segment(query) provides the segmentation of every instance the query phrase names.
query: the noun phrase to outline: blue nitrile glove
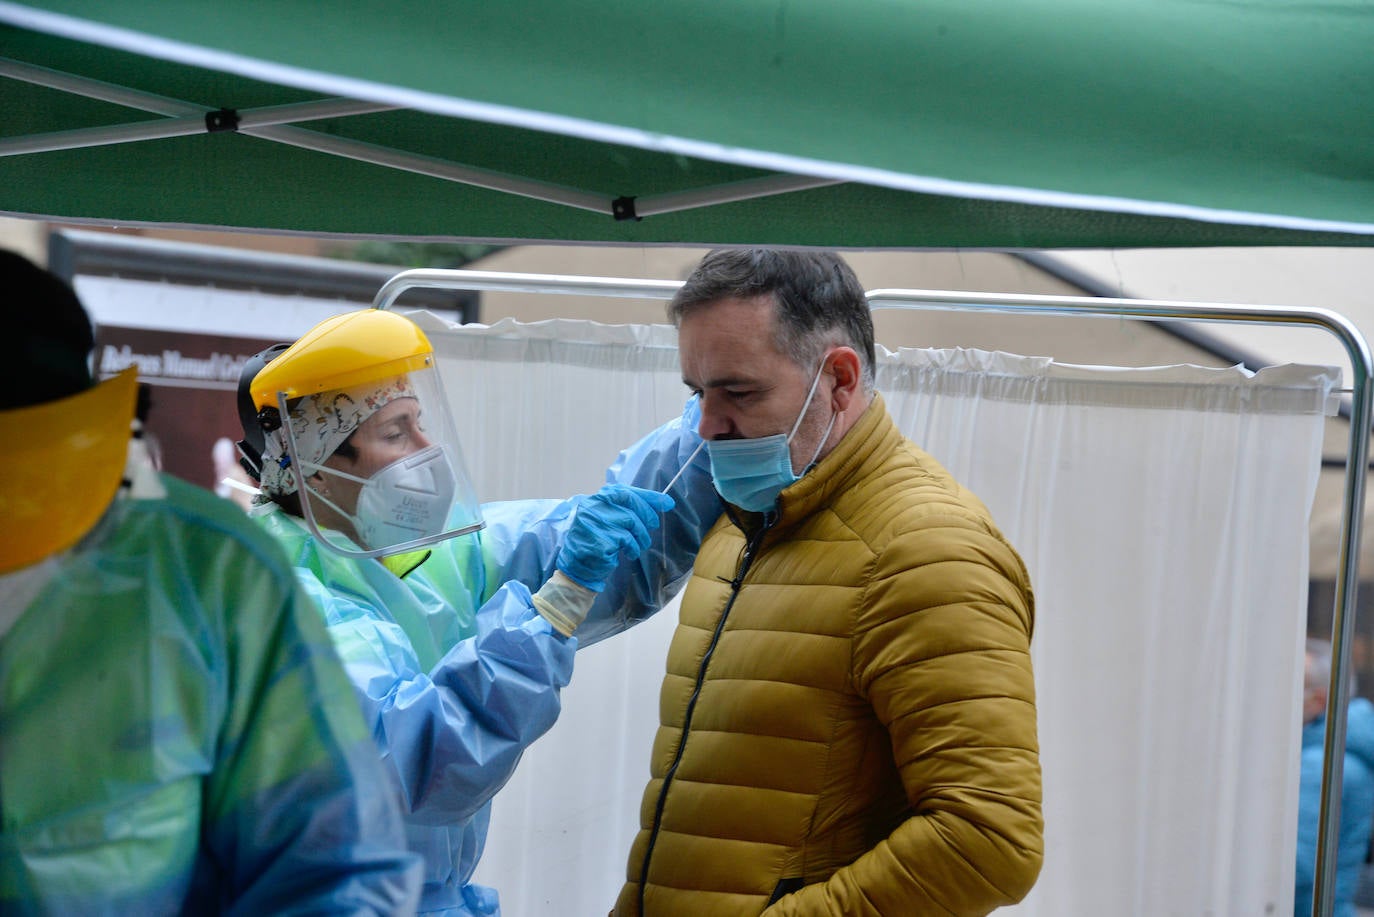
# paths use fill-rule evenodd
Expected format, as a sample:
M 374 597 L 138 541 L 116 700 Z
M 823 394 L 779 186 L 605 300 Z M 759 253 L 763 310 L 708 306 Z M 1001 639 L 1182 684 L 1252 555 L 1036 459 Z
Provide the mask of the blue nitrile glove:
M 576 583 L 595 592 L 601 592 L 609 575 L 621 560 L 622 552 L 626 559 L 635 559 L 651 542 L 651 531 L 659 526 L 661 513 L 672 510 L 675 504 L 671 496 L 646 489 L 620 484 L 607 484 L 580 504 L 575 511 L 572 524 L 556 559 L 556 567 Z

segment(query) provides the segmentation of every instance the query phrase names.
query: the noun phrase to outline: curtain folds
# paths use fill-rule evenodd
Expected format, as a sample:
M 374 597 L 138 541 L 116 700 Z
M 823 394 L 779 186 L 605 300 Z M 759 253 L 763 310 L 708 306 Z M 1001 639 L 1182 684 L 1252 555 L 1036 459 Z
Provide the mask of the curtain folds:
M 1319 472 L 1322 426 L 1337 379 L 1334 369 L 1283 365 L 1255 372 L 1182 366 L 1139 369 L 1063 366 L 1038 358 L 955 350 L 901 352 L 882 361 L 878 382 L 900 427 L 982 498 L 1027 563 L 1036 592 L 1036 628 L 1033 643 L 1045 793 L 1046 859 L 1041 879 L 1025 902 L 1005 912 L 1042 917 L 1184 913 L 1226 915 L 1287 913 L 1292 899 L 1299 708 L 1308 564 L 1308 520 Z
M 1319 470 L 1321 434 L 1338 376 L 1330 367 L 1280 366 L 1254 373 L 1191 367 L 1136 369 L 1066 366 L 1045 358 L 969 350 L 881 351 L 877 384 L 900 427 L 983 499 L 1026 561 L 1036 590 L 1035 660 L 1045 792 L 1047 861 L 1028 900 L 1005 912 L 1038 917 L 1181 913 L 1254 914 L 1287 912 L 1292 898 L 1301 651 L 1306 609 L 1308 520 Z M 589 493 L 619 449 L 681 410 L 687 393 L 679 378 L 673 329 L 661 326 L 604 326 L 572 320 L 455 327 L 425 315 L 472 473 L 483 500 Z M 500 889 L 505 917 L 606 913 L 623 879 L 657 717 L 657 691 L 677 609 L 671 607 L 644 625 L 581 652 L 559 724 L 530 750 L 495 804 L 491 834 L 477 879 Z

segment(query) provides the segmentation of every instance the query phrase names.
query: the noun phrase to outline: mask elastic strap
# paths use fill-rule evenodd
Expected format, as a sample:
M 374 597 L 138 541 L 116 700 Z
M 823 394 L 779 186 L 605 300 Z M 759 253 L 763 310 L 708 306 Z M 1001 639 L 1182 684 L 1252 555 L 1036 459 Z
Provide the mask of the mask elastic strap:
M 305 489 L 309 491 L 311 496 L 305 499 L 315 498 L 323 502 L 351 524 L 356 532 L 361 531 L 358 518 L 344 510 L 322 493 L 312 487 L 308 483 L 304 483 Z M 331 469 L 330 472 L 354 480 L 363 480 L 342 472 L 335 471 Z
M 803 473 L 804 474 L 814 466 L 820 453 L 830 434 L 837 416 L 837 412 L 832 412 L 832 416 L 822 437 L 811 459 Z
M 337 476 L 354 482 L 362 485 L 366 485 L 370 479 L 359 477 L 325 465 L 316 463 L 302 462 L 301 464 L 307 466 L 311 469 L 311 473 L 323 473 Z
M 814 377 L 806 399 L 795 423 L 791 431 L 787 436 L 786 443 L 790 443 L 799 429 L 816 390 L 825 365 L 825 357 L 823 357 Z

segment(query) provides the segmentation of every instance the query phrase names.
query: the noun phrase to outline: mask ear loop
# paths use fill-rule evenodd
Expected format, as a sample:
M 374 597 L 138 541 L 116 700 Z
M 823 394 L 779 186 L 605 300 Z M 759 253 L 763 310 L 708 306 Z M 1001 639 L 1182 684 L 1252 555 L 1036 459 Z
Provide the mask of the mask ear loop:
M 799 429 L 813 397 L 824 370 L 829 353 L 825 353 L 822 358 L 802 409 L 787 440 L 789 444 Z M 832 411 L 832 416 L 823 435 L 820 440 L 814 453 L 810 460 L 797 477 L 804 476 L 815 464 L 833 428 L 838 413 Z
M 793 427 L 786 440 L 789 445 L 800 428 L 806 412 L 808 410 L 822 374 L 829 354 L 823 356 L 809 389 L 807 397 Z
M 832 412 L 832 416 L 822 437 L 810 461 L 802 472 L 803 477 L 816 464 L 818 457 L 828 438 L 833 428 L 834 423 L 837 417 L 837 412 Z
M 303 483 L 302 488 L 309 491 L 312 496 L 304 496 L 303 504 L 311 499 L 318 499 L 339 514 L 341 518 L 346 519 L 353 528 L 355 537 L 361 544 L 361 527 L 359 518 L 355 515 L 347 512 L 322 492 L 308 485 L 308 483 Z M 322 473 L 335 474 L 343 478 L 365 484 L 367 480 L 350 474 L 321 466 L 316 466 L 316 473 Z M 370 548 L 371 544 L 365 546 Z
M 297 477 L 297 491 L 300 495 L 300 507 L 311 533 L 323 541 L 327 541 L 324 535 L 324 530 L 315 518 L 312 506 L 312 494 L 332 506 L 351 522 L 352 518 L 350 514 L 345 513 L 317 491 L 309 487 L 306 478 L 305 463 L 301 460 L 291 423 L 282 424 L 283 439 L 291 472 Z M 279 391 L 277 395 L 281 418 L 289 418 L 286 394 Z

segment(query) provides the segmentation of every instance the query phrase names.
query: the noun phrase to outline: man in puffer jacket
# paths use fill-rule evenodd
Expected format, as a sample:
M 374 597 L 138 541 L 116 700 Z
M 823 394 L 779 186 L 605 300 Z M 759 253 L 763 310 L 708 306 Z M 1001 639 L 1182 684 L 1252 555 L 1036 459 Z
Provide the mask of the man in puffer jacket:
M 1336 861 L 1336 880 L 1333 899 L 1333 917 L 1356 917 L 1355 894 L 1370 841 L 1374 812 L 1374 706 L 1366 699 L 1356 697 L 1347 706 L 1347 728 Z M 1332 662 L 1332 646 L 1328 640 L 1308 639 L 1306 651 L 1296 873 L 1295 917 L 1310 917 L 1315 883 L 1315 862 L 1318 836 L 1327 703 Z
M 874 389 L 873 325 L 861 286 L 845 262 L 830 253 L 723 251 L 707 255 L 671 303 L 684 380 L 701 398 L 700 434 L 707 442 L 714 485 L 728 505 L 699 552 L 670 648 L 660 701 L 661 721 L 617 917 L 791 917 L 795 915 L 980 915 L 1023 898 L 1038 875 L 1043 853 L 1040 777 L 1031 661 L 1032 593 L 1024 565 L 979 500 L 898 431 Z

